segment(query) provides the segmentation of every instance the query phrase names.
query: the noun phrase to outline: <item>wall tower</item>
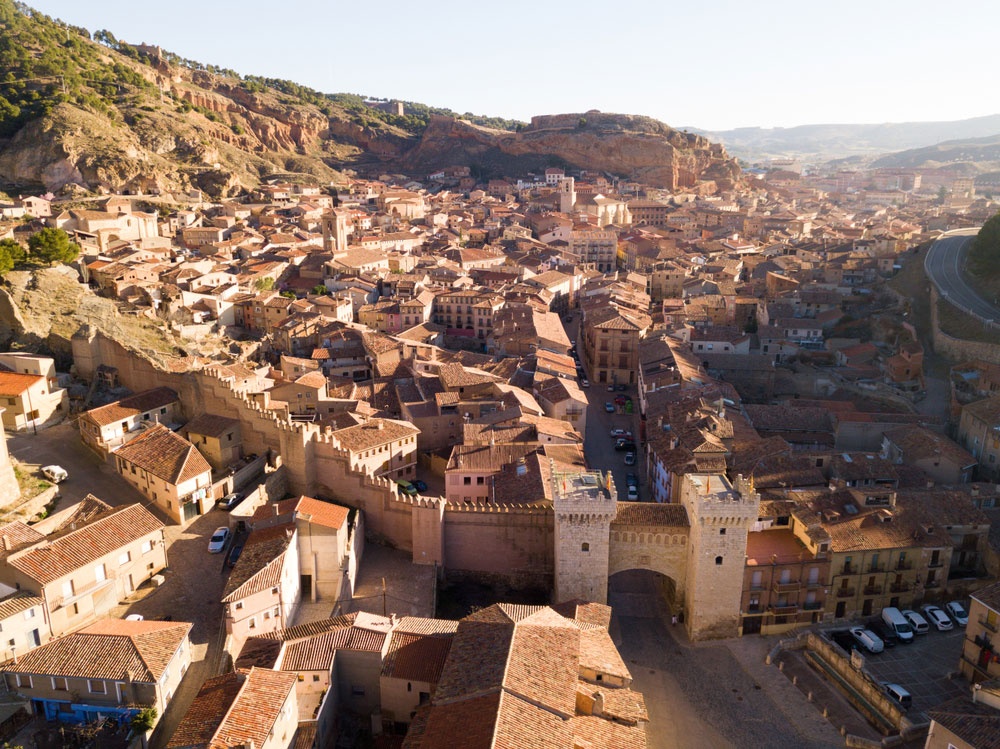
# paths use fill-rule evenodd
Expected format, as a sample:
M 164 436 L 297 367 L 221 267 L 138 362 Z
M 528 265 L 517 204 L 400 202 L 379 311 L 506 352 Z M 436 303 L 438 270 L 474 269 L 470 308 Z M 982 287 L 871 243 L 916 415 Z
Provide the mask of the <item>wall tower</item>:
M 690 522 L 690 529 L 685 598 L 685 624 L 689 637 L 694 640 L 737 636 L 740 622 L 740 608 L 749 528 L 758 518 L 760 496 L 742 476 L 738 477 L 735 486 L 722 474 L 686 474 L 681 487 L 681 502 L 687 509 Z
M 554 603 L 576 599 L 607 604 L 609 560 L 610 526 L 617 512 L 616 490 L 610 472 L 590 471 L 560 473 L 552 470 L 552 491 L 555 520 L 555 570 Z

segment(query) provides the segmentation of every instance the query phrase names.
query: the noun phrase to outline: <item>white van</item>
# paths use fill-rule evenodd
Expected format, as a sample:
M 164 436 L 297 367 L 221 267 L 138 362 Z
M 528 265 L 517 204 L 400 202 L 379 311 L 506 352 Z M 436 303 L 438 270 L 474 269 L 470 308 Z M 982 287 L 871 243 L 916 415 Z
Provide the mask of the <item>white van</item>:
M 895 635 L 901 643 L 909 643 L 913 641 L 914 637 L 914 631 L 912 626 L 902 614 L 898 608 L 894 607 L 887 607 L 882 609 L 881 615 L 884 623 Z
M 41 471 L 44 476 L 51 481 L 56 484 L 60 483 L 68 478 L 68 473 L 61 466 L 55 465 L 50 465 L 42 468 Z
M 888 695 L 894 700 L 902 706 L 905 710 L 910 708 L 912 704 L 912 696 L 905 688 L 898 684 L 883 682 L 882 685 Z
M 929 625 L 925 618 L 919 613 L 913 610 L 908 609 L 901 612 L 903 616 L 910 624 L 917 635 L 926 634 L 929 630 Z

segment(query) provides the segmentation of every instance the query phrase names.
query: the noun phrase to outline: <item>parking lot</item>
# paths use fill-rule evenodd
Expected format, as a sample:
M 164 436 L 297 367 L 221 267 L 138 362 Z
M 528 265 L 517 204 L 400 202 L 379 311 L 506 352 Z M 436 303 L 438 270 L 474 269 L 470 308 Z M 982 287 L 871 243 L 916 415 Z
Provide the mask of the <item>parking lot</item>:
M 948 631 L 938 631 L 932 627 L 926 634 L 917 635 L 912 643 L 897 642 L 880 653 L 871 653 L 861 649 L 865 658 L 865 665 L 870 674 L 879 681 L 899 684 L 911 694 L 913 702 L 909 713 L 912 720 L 921 713 L 950 698 L 968 693 L 969 683 L 957 673 L 965 628 L 956 627 Z M 827 630 L 827 635 L 849 653 L 851 648 L 857 647 L 847 629 Z

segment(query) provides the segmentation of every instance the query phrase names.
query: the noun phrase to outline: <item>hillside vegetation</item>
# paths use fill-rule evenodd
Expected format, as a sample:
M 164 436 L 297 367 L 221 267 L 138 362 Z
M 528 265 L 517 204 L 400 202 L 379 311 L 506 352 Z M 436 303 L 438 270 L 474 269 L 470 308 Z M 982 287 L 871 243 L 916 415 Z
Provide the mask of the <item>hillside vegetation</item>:
M 967 270 L 973 284 L 982 297 L 988 300 L 994 300 L 1000 297 L 1000 213 L 985 222 L 982 228 L 974 240 L 967 257 Z

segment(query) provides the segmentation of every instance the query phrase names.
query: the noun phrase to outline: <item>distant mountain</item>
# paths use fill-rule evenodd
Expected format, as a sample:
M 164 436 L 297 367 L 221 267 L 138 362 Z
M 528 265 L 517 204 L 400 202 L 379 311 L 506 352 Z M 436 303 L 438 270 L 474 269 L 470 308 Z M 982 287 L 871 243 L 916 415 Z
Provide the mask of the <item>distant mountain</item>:
M 854 156 L 875 156 L 893 152 L 926 147 L 945 141 L 979 138 L 1000 134 L 1000 114 L 955 121 L 919 122 L 871 124 L 832 124 L 806 125 L 788 128 L 741 128 L 723 131 L 689 130 L 721 142 L 731 154 L 748 161 L 759 161 L 772 158 L 804 158 L 823 161 Z
M 1000 169 L 1000 134 L 986 137 L 946 141 L 922 148 L 912 149 L 884 156 L 873 162 L 873 166 L 879 167 L 924 168 L 932 168 L 944 165 L 965 164 L 974 165 L 977 172 L 995 171 Z

